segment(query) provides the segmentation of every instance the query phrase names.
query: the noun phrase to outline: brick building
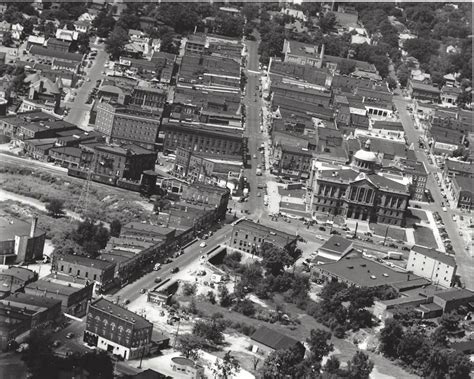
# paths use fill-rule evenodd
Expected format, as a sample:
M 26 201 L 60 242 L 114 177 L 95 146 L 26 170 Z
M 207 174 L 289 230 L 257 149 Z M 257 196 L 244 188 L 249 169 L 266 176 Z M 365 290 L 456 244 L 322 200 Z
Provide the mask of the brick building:
M 51 274 L 35 282 L 28 284 L 25 288 L 25 293 L 37 296 L 60 300 L 62 312 L 77 317 L 83 317 L 86 313 L 88 301 L 92 298 L 94 283 L 93 281 L 83 280 L 65 275 L 57 274 Z
M 152 338 L 153 324 L 144 318 L 128 310 L 105 299 L 101 298 L 89 304 L 87 315 L 86 326 L 83 339 L 88 345 L 96 347 L 126 359 L 137 359 L 148 353 L 151 346 Z
M 108 262 L 103 260 L 90 258 L 84 256 L 68 254 L 53 254 L 52 265 L 52 272 L 65 274 L 72 277 L 76 277 L 80 279 L 89 280 L 93 281 L 95 284 L 95 291 L 99 293 L 107 290 L 113 286 L 114 282 L 115 263 Z
M 227 211 L 227 207 L 230 196 L 230 192 L 229 189 L 201 183 L 193 183 L 183 187 L 183 191 L 181 195 L 181 199 L 182 201 L 194 203 L 216 209 L 216 215 L 218 219 L 224 218 Z
M 474 195 L 473 191 L 474 185 L 474 178 L 461 176 L 457 176 L 452 179 L 451 187 L 451 191 L 457 207 L 461 209 L 470 211 L 470 210 L 474 209 Z
M 161 113 L 142 110 L 142 106 L 123 106 L 116 104 L 105 102 L 101 102 L 97 108 L 97 114 L 95 122 L 95 130 L 103 134 L 106 138 L 108 142 L 123 143 L 133 143 L 146 149 L 155 150 L 156 146 L 161 119 Z M 147 97 L 141 90 L 142 98 L 136 97 L 131 100 L 140 103 L 146 103 L 153 104 L 152 100 L 147 101 Z M 137 94 L 138 90 L 133 93 Z

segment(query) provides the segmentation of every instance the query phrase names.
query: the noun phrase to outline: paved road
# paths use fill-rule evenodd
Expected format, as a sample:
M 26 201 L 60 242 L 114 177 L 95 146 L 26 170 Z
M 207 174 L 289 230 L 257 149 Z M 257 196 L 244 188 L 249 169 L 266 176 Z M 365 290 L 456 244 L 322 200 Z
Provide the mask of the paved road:
M 154 282 L 155 278 L 159 277 L 165 280 L 174 276 L 171 272 L 176 266 L 181 271 L 186 270 L 187 266 L 188 266 L 195 261 L 202 255 L 213 248 L 222 243 L 230 236 L 231 226 L 229 225 L 225 225 L 214 233 L 209 239 L 205 241 L 207 246 L 204 248 L 200 248 L 199 244 L 204 241 L 198 241 L 184 249 L 184 254 L 176 258 L 170 264 L 163 264 L 160 270 L 149 273 L 115 293 L 112 297 L 117 298 L 119 295 L 121 301 L 127 299 L 132 301 L 138 297 L 142 288 L 151 289 L 157 285 Z
M 398 95 L 393 97 L 393 102 L 398 110 L 400 118 L 404 128 L 408 144 L 414 144 L 415 148 L 415 152 L 418 160 L 423 161 L 430 174 L 426 186 L 431 192 L 435 202 L 422 207 L 425 209 L 438 212 L 441 216 L 455 252 L 455 256 L 458 267 L 458 273 L 460 274 L 462 283 L 469 289 L 474 290 L 474 260 L 470 255 L 470 251 L 466 250 L 464 242 L 459 235 L 459 229 L 456 223 L 452 221 L 452 216 L 461 214 L 459 210 L 448 209 L 447 212 L 443 212 L 441 204 L 444 200 L 439 187 L 436 182 L 433 175 L 436 175 L 439 170 L 436 166 L 429 164 L 427 157 L 423 150 L 418 148 L 418 139 L 424 132 L 420 129 L 415 129 L 413 120 L 406 108 L 410 101 Z
M 258 189 L 258 185 L 264 183 L 264 178 L 256 175 L 257 164 L 264 165 L 264 157 L 259 151 L 259 147 L 263 141 L 263 135 L 260 130 L 262 101 L 260 94 L 260 79 L 261 75 L 258 69 L 259 64 L 258 47 L 258 41 L 246 41 L 248 53 L 247 62 L 247 84 L 244 102 L 246 106 L 246 126 L 244 134 L 248 139 L 248 153 L 250 156 L 250 167 L 244 170 L 244 174 L 248 179 L 250 189 L 248 201 L 242 208 L 247 210 L 252 214 L 252 218 L 259 219 L 264 213 L 263 197 L 264 191 Z M 256 196 L 260 192 L 261 196 Z
M 98 53 L 91 68 L 86 70 L 85 78 L 89 78 L 90 82 L 85 80 L 82 86 L 77 90 L 77 94 L 73 102 L 68 104 L 70 110 L 68 115 L 65 120 L 80 127 L 87 127 L 88 123 L 88 115 L 91 108 L 91 104 L 85 104 L 88 98 L 90 93 L 95 86 L 97 80 L 103 77 L 102 73 L 104 69 L 105 63 L 108 58 L 108 54 L 104 50 L 104 44 L 100 45 L 91 45 L 98 49 Z

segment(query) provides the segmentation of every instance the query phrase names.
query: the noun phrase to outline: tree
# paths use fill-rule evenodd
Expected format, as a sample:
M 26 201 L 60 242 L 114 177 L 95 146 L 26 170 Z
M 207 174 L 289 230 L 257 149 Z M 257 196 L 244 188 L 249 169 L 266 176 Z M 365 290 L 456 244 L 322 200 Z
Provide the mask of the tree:
M 335 14 L 331 12 L 327 12 L 325 15 L 321 16 L 319 21 L 319 25 L 323 33 L 327 33 L 331 31 L 335 28 L 336 24 L 336 18 Z
M 306 340 L 309 346 L 311 353 L 311 359 L 316 362 L 320 363 L 324 357 L 334 350 L 334 345 L 329 342 L 332 336 L 330 332 L 320 329 L 313 329 L 310 331 L 310 335 Z
M 114 365 L 109 355 L 104 351 L 99 352 L 90 352 L 83 355 L 80 357 L 81 367 L 86 368 L 90 376 L 90 377 L 104 379 L 114 379 Z
M 415 331 L 406 332 L 398 345 L 397 354 L 400 359 L 404 362 L 409 365 L 413 365 L 417 358 L 417 354 L 421 351 L 422 348 L 425 343 L 423 336 L 419 333 Z M 427 356 L 423 358 L 426 363 Z
M 452 352 L 448 357 L 448 370 L 449 378 L 454 379 L 469 379 L 472 368 L 472 364 L 470 360 L 469 361 L 469 356 L 459 352 Z
M 191 334 L 185 334 L 180 336 L 178 340 L 177 349 L 179 351 L 188 359 L 197 360 L 199 357 L 199 350 L 205 345 L 205 341 L 202 337 Z
M 374 366 L 373 362 L 369 358 L 367 354 L 361 351 L 357 351 L 351 360 L 352 361 L 348 361 L 348 367 L 347 369 L 349 378 L 358 379 L 368 379 L 371 372 Z
M 13 40 L 11 32 L 4 32 L 3 37 L 3 38 L 2 42 L 3 46 L 9 47 L 13 44 Z
M 448 334 L 446 329 L 444 326 L 440 326 L 434 330 L 430 337 L 430 339 L 435 346 L 442 347 L 447 347 L 448 345 Z
M 302 362 L 304 357 L 304 350 L 295 345 L 294 347 L 283 350 L 277 350 L 271 353 L 265 360 L 261 370 L 261 375 L 262 379 L 286 378 L 287 377 L 294 378 L 294 368 Z
M 211 369 L 215 377 L 221 379 L 229 379 L 231 378 L 240 371 L 240 363 L 236 358 L 232 356 L 230 351 L 227 351 L 222 359 L 217 358 L 215 364 Z
M 49 200 L 45 207 L 48 212 L 48 214 L 55 218 L 61 217 L 65 214 L 64 209 L 64 203 L 62 200 L 53 198 Z
M 51 368 L 48 363 L 53 360 L 52 341 L 52 335 L 43 329 L 36 328 L 31 330 L 30 334 L 26 342 L 28 343 L 28 349 L 23 353 L 22 358 L 28 368 L 29 372 L 33 373 L 35 378 L 48 378 L 51 373 Z
M 97 35 L 102 38 L 106 38 L 113 29 L 115 25 L 115 20 L 111 14 L 103 10 L 103 11 L 99 12 L 92 22 L 92 26 L 96 28 L 97 28 Z
M 259 9 L 258 5 L 256 5 L 249 3 L 245 3 L 241 10 L 242 15 L 247 19 L 247 23 L 258 17 L 259 11 Z
M 260 251 L 260 255 L 263 259 L 262 263 L 265 269 L 275 276 L 281 275 L 283 273 L 285 266 L 286 266 L 292 263 L 292 259 L 289 255 L 285 250 L 272 245 L 267 243 L 263 243 Z
M 332 354 L 326 362 L 326 363 L 323 367 L 323 372 L 327 373 L 331 375 L 336 375 L 339 373 L 340 367 L 340 362 L 338 358 L 333 355 Z
M 380 348 L 383 354 L 389 357 L 395 358 L 398 357 L 398 347 L 403 337 L 403 330 L 402 326 L 400 322 L 394 319 L 386 319 L 384 328 L 380 331 Z
M 440 325 L 444 327 L 448 332 L 454 332 L 459 330 L 459 325 L 461 318 L 456 312 L 448 312 L 450 313 L 445 312 L 440 319 Z
M 225 330 L 225 325 L 222 320 L 216 319 L 211 320 L 203 321 L 200 320 L 195 323 L 193 329 L 193 335 L 197 336 L 202 338 L 212 345 L 218 345 L 223 343 L 224 339 L 223 331 Z
M 118 219 L 114 219 L 110 224 L 110 236 L 113 237 L 119 237 L 121 232 L 122 225 L 120 221 Z
M 243 299 L 243 300 L 238 302 L 233 309 L 237 312 L 238 312 L 250 317 L 256 314 L 256 310 L 254 303 L 251 300 L 247 299 Z
M 211 304 L 215 304 L 216 302 L 216 297 L 214 291 L 210 290 L 209 292 L 208 290 L 207 296 L 206 294 L 208 300 Z
M 90 50 L 89 43 L 90 45 L 90 40 L 89 36 L 85 33 L 79 33 L 76 43 L 78 48 L 78 50 L 81 54 L 85 54 Z
M 113 31 L 110 34 L 106 41 L 106 50 L 110 55 L 112 60 L 117 60 L 122 53 L 125 46 L 128 41 L 128 35 L 127 31 L 120 27 L 115 27 Z
M 55 36 L 56 32 L 56 25 L 49 21 L 44 24 L 44 35 L 46 39 L 50 39 L 48 38 Z
M 397 76 L 400 83 L 402 87 L 406 87 L 409 79 L 410 77 L 410 71 L 408 67 L 404 64 L 401 64 L 397 71 Z
M 232 297 L 231 297 L 229 292 L 226 286 L 225 285 L 221 285 L 220 287 L 219 285 L 218 292 L 220 301 L 220 305 L 223 307 L 227 307 L 231 305 L 232 301 Z

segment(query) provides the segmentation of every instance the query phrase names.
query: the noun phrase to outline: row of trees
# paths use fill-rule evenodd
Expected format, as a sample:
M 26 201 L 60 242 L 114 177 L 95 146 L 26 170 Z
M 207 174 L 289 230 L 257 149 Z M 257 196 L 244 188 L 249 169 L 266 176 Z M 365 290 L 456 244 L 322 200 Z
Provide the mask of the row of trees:
M 458 327 L 459 319 L 454 315 L 448 314 L 441 319 L 441 325 L 428 337 L 425 332 L 417 328 L 409 328 L 406 331 L 401 322 L 395 319 L 388 319 L 380 333 L 380 348 L 382 353 L 386 356 L 392 359 L 399 359 L 408 367 L 423 377 L 436 378 L 468 379 L 472 368 L 472 364 L 467 356 L 459 352 L 449 349 L 449 344 L 448 337 L 450 332 L 455 331 Z

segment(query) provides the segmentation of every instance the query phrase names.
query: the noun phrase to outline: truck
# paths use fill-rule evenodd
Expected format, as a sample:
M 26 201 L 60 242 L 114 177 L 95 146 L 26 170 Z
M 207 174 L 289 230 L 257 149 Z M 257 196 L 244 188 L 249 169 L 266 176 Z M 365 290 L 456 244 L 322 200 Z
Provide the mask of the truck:
M 262 174 L 262 169 L 261 168 L 257 168 L 256 170 L 256 174 L 257 176 L 261 176 Z
M 160 263 L 156 263 L 154 266 L 153 270 L 156 271 L 158 271 L 160 269 L 161 265 Z
M 403 253 L 400 252 L 390 251 L 386 254 L 386 258 L 388 259 L 397 260 L 402 260 L 403 257 Z

